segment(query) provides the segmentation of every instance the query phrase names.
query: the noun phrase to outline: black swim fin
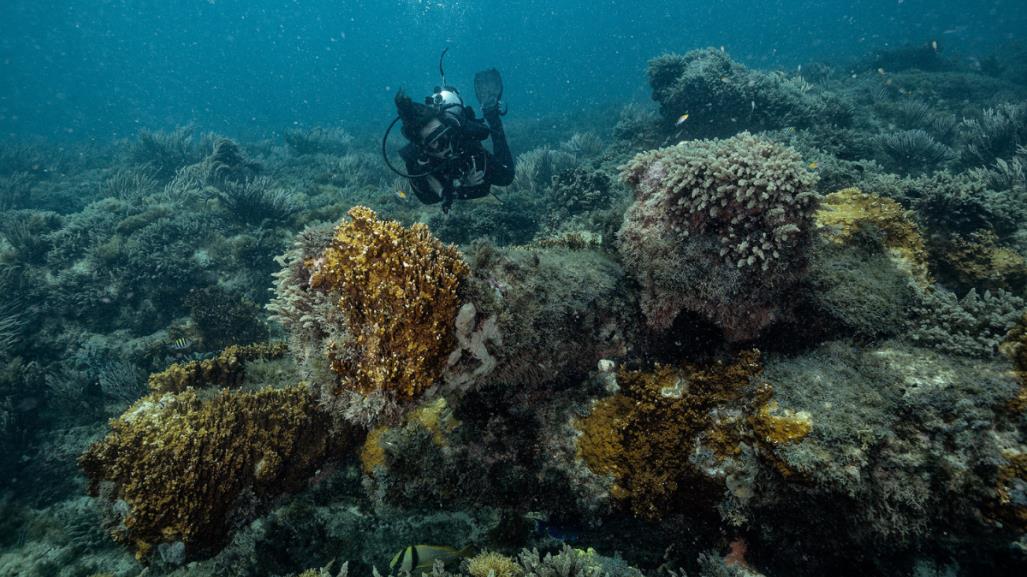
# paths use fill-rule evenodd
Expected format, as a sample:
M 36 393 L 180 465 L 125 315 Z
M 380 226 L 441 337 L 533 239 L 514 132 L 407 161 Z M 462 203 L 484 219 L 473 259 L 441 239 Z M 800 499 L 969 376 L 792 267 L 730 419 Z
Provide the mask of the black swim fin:
M 479 72 L 475 74 L 474 84 L 476 96 L 483 110 L 487 110 L 497 108 L 503 93 L 503 83 L 499 72 L 494 68 L 490 68 Z

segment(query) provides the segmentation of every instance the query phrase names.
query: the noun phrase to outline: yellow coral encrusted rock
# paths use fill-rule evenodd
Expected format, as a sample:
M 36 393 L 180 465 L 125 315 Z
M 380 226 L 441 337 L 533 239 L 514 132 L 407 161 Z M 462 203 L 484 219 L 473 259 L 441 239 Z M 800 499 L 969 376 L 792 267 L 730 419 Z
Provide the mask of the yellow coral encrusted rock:
M 688 458 L 697 450 L 714 453 L 712 462 L 724 461 L 739 454 L 742 443 L 770 449 L 774 445 L 797 441 L 810 432 L 812 421 L 808 414 L 780 411 L 770 399 L 772 388 L 768 385 L 754 386 L 753 381 L 762 371 L 758 351 L 746 351 L 730 364 L 719 362 L 703 368 L 688 365 L 681 367 L 657 366 L 652 372 L 622 371 L 617 376 L 622 392 L 596 402 L 590 415 L 575 424 L 582 434 L 578 441 L 579 455 L 594 473 L 612 476 L 611 495 L 629 506 L 636 516 L 656 520 L 675 507 L 693 505 L 708 497 L 714 501 L 721 492 L 716 482 Z
M 920 286 L 928 288 L 932 283 L 928 270 L 927 253 L 922 235 L 906 210 L 898 202 L 870 193 L 865 193 L 857 188 L 847 188 L 828 195 L 821 200 L 820 207 L 815 215 L 816 225 L 832 240 L 838 243 L 846 243 L 864 227 L 873 227 L 883 235 L 883 240 L 893 262 L 902 269 L 910 273 Z
M 937 260 L 937 270 L 938 276 L 965 289 L 976 288 L 980 291 L 1002 289 L 1017 291 L 1027 283 L 1027 263 L 1022 255 L 1011 249 L 1000 245 L 998 237 L 991 231 L 980 231 L 965 235 L 953 235 L 937 243 L 937 250 L 932 251 Z
M 652 372 L 622 371 L 617 376 L 622 392 L 598 401 L 590 415 L 576 423 L 582 435 L 579 439 L 579 455 L 594 473 L 613 476 L 612 496 L 625 501 L 636 515 L 650 519 L 661 518 L 682 483 L 687 483 L 694 499 L 705 484 L 690 464 L 687 457 L 700 435 L 714 425 L 713 408 L 739 398 L 752 377 L 761 370 L 758 351 L 750 351 L 742 354 L 738 361 L 729 365 L 718 363 L 709 368 L 657 366 Z
M 349 210 L 350 220 L 338 226 L 332 242 L 321 256 L 306 263 L 311 272 L 310 286 L 338 296 L 338 306 L 346 321 L 351 338 L 348 342 L 334 342 L 329 347 L 329 360 L 343 387 L 364 394 L 387 390 L 400 399 L 414 399 L 439 380 L 450 352 L 456 344 L 454 322 L 461 303 L 458 291 L 469 271 L 456 248 L 442 244 L 421 223 L 405 228 L 397 222 L 380 220 L 371 209 L 359 206 Z
M 179 393 L 191 387 L 236 387 L 244 380 L 246 363 L 255 360 L 267 360 L 279 358 L 285 354 L 287 347 L 284 343 L 258 343 L 249 345 L 231 345 L 214 358 L 173 364 L 163 371 L 150 375 L 148 383 L 151 393 Z
M 485 551 L 469 559 L 467 565 L 467 572 L 473 577 L 520 577 L 523 573 L 523 569 L 514 559 L 498 553 L 489 551 Z
M 416 423 L 430 431 L 435 445 L 441 447 L 447 444 L 446 436 L 458 426 L 459 422 L 452 415 L 444 398 L 441 397 L 424 405 L 409 413 L 404 420 L 408 423 Z M 360 457 L 362 469 L 365 474 L 371 474 L 377 468 L 385 464 L 385 453 L 382 443 L 382 435 L 393 428 L 384 424 L 374 428 L 368 433 L 360 453 Z
M 90 484 L 90 493 L 107 501 L 111 512 L 120 510 L 122 516 L 111 523 L 114 538 L 133 547 L 140 558 L 146 557 L 155 544 L 182 541 L 188 555 L 219 548 L 228 537 L 234 511 L 257 505 L 280 494 L 299 489 L 327 458 L 350 442 L 343 434 L 328 435 L 330 418 L 320 410 L 305 385 L 283 389 L 268 389 L 252 392 L 222 390 L 205 399 L 192 389 L 176 394 L 152 394 L 136 402 L 122 416 L 111 421 L 111 432 L 102 440 L 92 445 L 79 459 Z

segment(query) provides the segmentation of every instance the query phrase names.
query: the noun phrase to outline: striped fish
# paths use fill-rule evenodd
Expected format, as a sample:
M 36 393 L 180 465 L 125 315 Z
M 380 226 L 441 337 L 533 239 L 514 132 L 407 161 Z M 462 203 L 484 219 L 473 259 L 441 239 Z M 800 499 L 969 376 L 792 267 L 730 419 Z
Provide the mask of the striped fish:
M 471 546 L 458 550 L 452 547 L 428 545 L 421 544 L 409 546 L 398 552 L 393 558 L 390 564 L 390 575 L 394 576 L 403 571 L 414 575 L 416 571 L 423 572 L 430 571 L 435 561 L 438 560 L 445 564 L 470 555 L 471 551 Z

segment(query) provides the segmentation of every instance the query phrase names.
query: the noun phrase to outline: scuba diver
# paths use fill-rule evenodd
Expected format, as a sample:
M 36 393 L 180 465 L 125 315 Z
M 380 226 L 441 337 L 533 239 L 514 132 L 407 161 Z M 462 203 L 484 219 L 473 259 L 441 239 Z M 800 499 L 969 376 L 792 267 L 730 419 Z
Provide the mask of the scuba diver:
M 455 199 L 476 199 L 490 195 L 492 185 L 505 186 L 513 182 L 515 166 L 502 124 L 501 98 L 503 90 L 501 76 L 494 68 L 477 73 L 475 77 L 475 92 L 481 106 L 484 120 L 477 118 L 473 108 L 466 105 L 456 88 L 445 84 L 445 76 L 442 64 L 446 49 L 439 60 L 443 83 L 422 103 L 416 103 L 400 89 L 394 100 L 398 115 L 389 128 L 402 120 L 402 133 L 409 142 L 398 151 L 405 164 L 406 174 L 393 167 L 385 151 L 388 129 L 382 142 L 383 154 L 390 169 L 409 180 L 413 192 L 423 204 L 441 203 L 442 212 L 447 213 Z M 487 151 L 482 142 L 492 138 L 492 152 Z

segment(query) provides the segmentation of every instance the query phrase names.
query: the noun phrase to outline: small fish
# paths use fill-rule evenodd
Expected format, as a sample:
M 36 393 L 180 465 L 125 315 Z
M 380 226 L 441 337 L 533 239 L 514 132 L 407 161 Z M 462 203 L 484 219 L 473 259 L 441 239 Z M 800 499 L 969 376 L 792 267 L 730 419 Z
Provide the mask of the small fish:
M 934 52 L 937 53 L 939 49 L 937 40 L 932 40 L 930 44 L 931 47 Z
M 878 68 L 877 70 L 878 74 L 883 75 L 887 74 L 886 73 L 885 69 L 881 68 Z
M 184 351 L 192 346 L 192 342 L 188 339 L 180 337 L 171 342 L 168 346 L 171 349 L 177 351 Z
M 407 198 L 407 194 L 405 191 L 401 190 L 396 190 L 396 194 L 400 199 L 404 200 Z
M 818 163 L 815 161 L 808 163 L 808 168 L 811 170 L 816 170 L 818 166 Z
M 682 115 L 681 114 L 675 123 L 675 126 L 681 126 L 684 122 L 688 120 L 689 116 L 688 112 L 683 114 Z
M 435 561 L 438 560 L 446 564 L 458 559 L 470 556 L 472 547 L 468 546 L 459 550 L 447 546 L 421 545 L 408 546 L 395 555 L 390 563 L 390 575 L 396 576 L 401 570 L 413 574 L 415 570 L 430 571 Z

